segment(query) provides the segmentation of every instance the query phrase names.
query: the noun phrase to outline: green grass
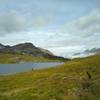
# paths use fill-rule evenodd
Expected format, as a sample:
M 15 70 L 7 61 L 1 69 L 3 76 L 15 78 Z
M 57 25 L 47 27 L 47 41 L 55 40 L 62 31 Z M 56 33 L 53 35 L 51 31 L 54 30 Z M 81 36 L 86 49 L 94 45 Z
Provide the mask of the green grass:
M 0 100 L 100 100 L 100 59 L 100 55 L 96 55 L 94 56 L 93 56 L 85 58 L 75 59 L 67 62 L 63 65 L 58 66 L 58 67 L 46 69 L 30 71 L 31 72 L 26 72 L 14 75 L 4 76 L 0 76 Z M 92 77 L 90 78 L 89 79 L 89 74 Z
M 15 63 L 28 62 L 55 62 L 60 61 L 62 60 L 57 60 L 49 59 L 42 57 L 34 57 L 30 55 L 26 55 L 16 54 L 8 54 L 0 53 L 0 64 L 6 64 L 11 63 Z

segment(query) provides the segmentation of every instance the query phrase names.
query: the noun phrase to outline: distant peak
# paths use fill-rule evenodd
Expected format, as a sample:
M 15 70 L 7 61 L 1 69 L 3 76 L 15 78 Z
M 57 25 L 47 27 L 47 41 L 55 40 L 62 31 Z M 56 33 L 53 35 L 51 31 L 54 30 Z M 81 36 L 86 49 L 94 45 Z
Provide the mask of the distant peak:
M 2 46 L 4 45 L 0 43 L 0 46 Z
M 6 47 L 4 45 L 0 43 L 0 49 L 2 49 Z

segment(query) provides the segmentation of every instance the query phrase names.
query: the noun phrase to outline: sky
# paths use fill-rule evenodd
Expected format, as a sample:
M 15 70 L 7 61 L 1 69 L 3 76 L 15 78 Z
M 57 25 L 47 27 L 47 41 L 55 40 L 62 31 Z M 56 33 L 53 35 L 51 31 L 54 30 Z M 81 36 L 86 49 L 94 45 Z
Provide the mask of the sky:
M 14 45 L 19 43 L 30 42 L 39 47 L 47 49 L 54 53 L 55 55 L 62 56 L 66 57 L 71 56 L 75 53 L 84 51 L 85 49 L 94 48 L 100 48 L 100 0 L 0 0 L 0 43 L 8 45 Z

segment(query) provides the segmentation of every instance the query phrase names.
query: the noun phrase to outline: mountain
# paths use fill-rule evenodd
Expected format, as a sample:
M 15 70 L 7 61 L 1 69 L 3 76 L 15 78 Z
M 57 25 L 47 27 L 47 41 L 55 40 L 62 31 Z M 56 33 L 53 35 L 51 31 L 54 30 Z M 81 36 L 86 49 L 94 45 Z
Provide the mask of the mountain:
M 91 55 L 100 54 L 100 48 L 93 48 L 91 49 L 86 49 L 85 51 L 78 53 L 76 53 L 72 56 L 76 57 L 85 56 Z
M 38 47 L 40 50 L 46 53 L 54 56 L 55 55 L 51 52 L 49 50 Z
M 100 54 L 100 48 L 93 48 L 91 49 L 90 50 L 88 49 L 83 52 L 87 54 L 91 53 L 96 54 Z
M 0 43 L 0 49 L 4 49 L 6 47 Z
M 66 59 L 62 57 L 56 56 L 48 50 L 40 48 L 41 47 L 37 47 L 31 43 L 26 42 L 28 43 L 23 43 L 12 46 L 6 46 L 2 44 L 0 44 L 0 53 L 16 54 L 26 55 L 30 55 L 34 57 L 42 57 L 52 59 L 66 60 Z

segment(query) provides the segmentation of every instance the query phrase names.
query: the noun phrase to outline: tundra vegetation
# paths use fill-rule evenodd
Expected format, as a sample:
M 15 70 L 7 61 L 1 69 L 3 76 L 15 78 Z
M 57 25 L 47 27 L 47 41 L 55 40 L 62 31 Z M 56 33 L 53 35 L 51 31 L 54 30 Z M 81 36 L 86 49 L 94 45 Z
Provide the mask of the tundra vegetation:
M 0 76 L 0 100 L 100 100 L 100 55 L 95 55 L 93 56 L 92 56 L 84 58 L 79 58 L 71 60 L 72 61 L 65 62 L 65 64 L 52 68 L 39 70 L 35 70 L 28 72 L 21 73 L 13 75 L 4 76 Z

